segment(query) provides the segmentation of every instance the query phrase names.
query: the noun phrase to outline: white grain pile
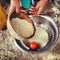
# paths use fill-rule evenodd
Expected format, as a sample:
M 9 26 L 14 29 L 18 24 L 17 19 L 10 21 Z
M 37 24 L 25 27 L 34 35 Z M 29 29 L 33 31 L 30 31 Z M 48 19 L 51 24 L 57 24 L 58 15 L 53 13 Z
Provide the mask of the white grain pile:
M 11 24 L 15 31 L 21 36 L 27 38 L 25 37 L 30 37 L 34 32 L 34 28 L 32 24 L 27 21 L 23 19 L 18 18 L 14 18 L 11 20 Z
M 40 27 L 37 27 L 36 30 L 35 35 L 27 41 L 32 42 L 36 42 L 40 44 L 41 46 L 42 47 L 43 47 L 47 44 L 48 40 L 48 35 L 46 31 L 44 31 L 46 30 Z

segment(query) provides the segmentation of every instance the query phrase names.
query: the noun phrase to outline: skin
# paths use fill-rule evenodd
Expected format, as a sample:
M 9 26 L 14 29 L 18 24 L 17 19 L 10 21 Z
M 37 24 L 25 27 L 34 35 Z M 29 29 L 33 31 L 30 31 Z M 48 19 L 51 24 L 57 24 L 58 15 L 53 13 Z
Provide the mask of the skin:
M 46 5 L 48 1 L 49 0 L 40 0 L 35 7 L 31 6 L 31 8 L 29 10 L 30 13 L 35 16 L 39 15 L 43 10 Z M 11 0 L 10 5 L 8 16 L 10 16 L 14 11 L 15 9 L 16 11 L 16 13 L 19 13 L 17 12 L 24 11 L 20 9 L 21 5 L 18 0 Z
M 40 0 L 34 8 L 33 5 L 30 9 L 30 13 L 35 16 L 39 15 L 43 10 L 46 5 L 48 1 L 49 0 Z
M 20 4 L 18 0 L 11 0 L 10 3 L 10 5 L 8 15 L 9 17 L 16 9 L 16 13 L 20 12 Z

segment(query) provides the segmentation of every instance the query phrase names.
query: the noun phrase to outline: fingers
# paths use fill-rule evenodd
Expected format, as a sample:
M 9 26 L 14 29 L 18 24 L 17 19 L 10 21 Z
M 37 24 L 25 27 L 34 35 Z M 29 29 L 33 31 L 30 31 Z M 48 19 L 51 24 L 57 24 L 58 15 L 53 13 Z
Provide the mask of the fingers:
M 19 13 L 20 11 L 20 5 L 19 3 L 16 7 L 16 13 Z
M 10 17 L 10 15 L 14 12 L 15 8 L 11 6 L 10 7 L 8 13 L 8 17 Z
M 16 7 L 16 13 L 19 13 L 20 12 L 20 8 L 18 7 Z
M 32 15 L 36 14 L 36 10 L 35 7 L 31 6 L 30 10 L 29 8 L 29 13 L 33 14 Z
M 31 5 L 31 9 L 34 9 L 33 5 L 32 7 Z
M 42 6 L 38 3 L 37 3 L 36 7 L 33 7 L 33 6 L 28 10 L 30 10 L 29 13 L 30 13 L 34 16 L 38 16 L 42 11 L 43 10 Z

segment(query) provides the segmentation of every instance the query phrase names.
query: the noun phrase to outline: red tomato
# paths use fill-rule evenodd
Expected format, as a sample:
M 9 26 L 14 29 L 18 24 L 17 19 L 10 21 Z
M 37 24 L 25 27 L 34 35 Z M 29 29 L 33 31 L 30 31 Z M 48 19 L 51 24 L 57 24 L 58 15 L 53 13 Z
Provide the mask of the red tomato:
M 31 42 L 30 44 L 30 48 L 33 50 L 35 50 L 37 47 L 37 43 L 35 42 Z

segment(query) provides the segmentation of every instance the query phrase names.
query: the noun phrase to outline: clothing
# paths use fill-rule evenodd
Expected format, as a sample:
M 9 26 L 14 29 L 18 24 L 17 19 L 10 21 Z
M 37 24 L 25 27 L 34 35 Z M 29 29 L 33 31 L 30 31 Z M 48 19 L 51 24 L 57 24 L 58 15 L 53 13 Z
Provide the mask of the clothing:
M 29 9 L 31 5 L 34 6 L 36 6 L 36 3 L 40 0 L 18 0 L 22 3 L 22 7 L 26 9 Z
M 41 0 L 18 0 L 22 3 L 22 7 L 26 9 L 29 9 L 31 5 L 36 6 L 36 3 Z M 50 1 L 55 1 L 53 0 L 47 0 Z
M 23 7 L 27 9 L 29 9 L 31 5 L 30 2 L 31 4 L 31 0 L 20 0 L 20 2 L 21 2 Z

